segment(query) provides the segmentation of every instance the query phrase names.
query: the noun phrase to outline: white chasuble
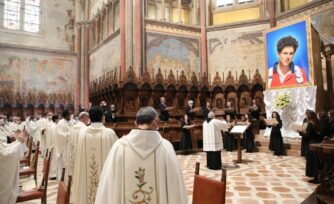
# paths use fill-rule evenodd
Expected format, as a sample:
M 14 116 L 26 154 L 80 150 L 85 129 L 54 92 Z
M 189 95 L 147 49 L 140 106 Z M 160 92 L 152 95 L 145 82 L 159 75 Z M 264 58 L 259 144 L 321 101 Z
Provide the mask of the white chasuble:
M 88 127 L 83 123 L 80 121 L 73 126 L 68 143 L 68 147 L 69 159 L 66 165 L 67 166 L 66 171 L 66 175 L 73 175 L 75 159 L 76 159 L 76 155 L 77 147 L 79 132 Z
M 106 160 L 101 175 L 99 185 L 96 197 L 95 204 L 183 204 L 187 204 L 187 197 L 182 173 L 174 149 L 170 142 L 162 138 L 158 131 L 148 130 L 142 130 L 134 129 L 126 136 L 124 136 L 115 143 Z
M 125 166 L 124 179 L 125 186 L 124 187 L 124 197 L 125 203 L 139 204 L 144 203 L 153 203 L 158 204 L 157 193 L 156 178 L 157 174 L 156 171 L 155 152 L 152 152 L 147 158 L 143 158 L 139 155 L 130 147 L 127 144 L 124 149 L 124 162 Z
M 110 150 L 115 141 L 118 139 L 114 131 L 111 129 L 104 127 L 102 123 L 92 123 L 91 126 L 79 132 L 79 137 L 77 149 L 73 178 L 73 193 L 72 200 L 74 204 L 92 204 L 95 202 L 95 198 L 102 168 Z

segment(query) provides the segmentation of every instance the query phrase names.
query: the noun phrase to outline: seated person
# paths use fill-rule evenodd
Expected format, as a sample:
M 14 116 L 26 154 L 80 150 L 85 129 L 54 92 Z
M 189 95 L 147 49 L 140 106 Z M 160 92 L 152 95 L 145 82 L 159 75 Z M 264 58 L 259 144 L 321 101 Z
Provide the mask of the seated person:
M 236 117 L 236 112 L 233 106 L 232 105 L 231 101 L 228 101 L 226 105 L 225 110 L 224 110 L 226 115 L 230 115 L 230 116 L 233 121 Z
M 159 107 L 160 111 L 160 115 L 159 117 L 161 121 L 167 122 L 169 119 L 169 111 L 175 108 L 173 107 L 168 107 L 166 101 L 164 97 L 161 97 L 160 100 Z

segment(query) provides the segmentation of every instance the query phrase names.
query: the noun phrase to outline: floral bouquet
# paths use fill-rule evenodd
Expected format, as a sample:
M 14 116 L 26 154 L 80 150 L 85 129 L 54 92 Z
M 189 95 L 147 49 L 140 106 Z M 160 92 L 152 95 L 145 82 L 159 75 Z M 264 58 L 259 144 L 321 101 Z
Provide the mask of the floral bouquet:
M 281 93 L 283 94 L 279 94 L 274 100 L 274 103 L 275 107 L 279 109 L 283 109 L 288 106 L 291 102 L 291 95 L 288 93 Z

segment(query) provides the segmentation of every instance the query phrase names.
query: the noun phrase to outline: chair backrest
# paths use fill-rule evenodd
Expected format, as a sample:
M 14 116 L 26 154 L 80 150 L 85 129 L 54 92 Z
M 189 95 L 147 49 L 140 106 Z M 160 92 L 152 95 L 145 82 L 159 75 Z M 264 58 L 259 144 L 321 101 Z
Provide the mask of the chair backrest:
M 29 165 L 37 170 L 38 161 L 39 149 L 40 144 L 38 140 L 35 151 L 35 153 L 33 157 L 33 161 L 31 165 Z
M 29 151 L 27 157 L 29 164 L 27 165 L 30 165 L 32 152 L 32 146 L 33 142 L 30 138 L 28 145 Z
M 64 181 L 65 169 L 66 168 L 63 168 L 61 180 L 59 183 L 58 188 L 57 200 L 57 204 L 69 204 L 70 198 L 70 192 L 71 188 L 72 176 L 69 176 L 68 183 L 67 187 Z
M 226 170 L 224 169 L 222 170 L 222 174 L 221 181 L 219 181 L 201 176 L 199 174 L 199 167 L 200 165 L 197 161 L 194 179 L 193 196 L 193 204 L 224 204 L 225 202 L 226 188 Z
M 47 192 L 47 190 L 49 177 L 49 173 L 51 157 L 52 151 L 48 151 L 47 149 L 46 154 L 46 155 L 44 159 L 43 166 L 43 176 L 41 184 L 39 188 L 39 190 L 43 191 L 43 192 L 46 196 Z

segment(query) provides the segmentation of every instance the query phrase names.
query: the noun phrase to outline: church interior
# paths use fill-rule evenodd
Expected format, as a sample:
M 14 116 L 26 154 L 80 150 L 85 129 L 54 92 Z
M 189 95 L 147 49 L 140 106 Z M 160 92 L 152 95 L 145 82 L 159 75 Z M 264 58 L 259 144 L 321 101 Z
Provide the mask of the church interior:
M 187 203 L 201 204 L 208 203 L 263 204 L 334 203 L 334 4 L 332 0 L 52 0 L 0 0 L 0 133 L 1 139 L 0 154 L 0 182 L 0 203 L 72 203 L 76 204 L 97 203 L 102 196 L 98 178 L 94 187 L 88 187 L 87 202 L 80 202 L 75 196 L 80 194 L 76 190 L 81 183 L 76 180 L 77 164 L 73 168 L 73 176 L 65 158 L 72 160 L 71 150 L 59 150 L 56 145 L 70 146 L 70 140 L 75 131 L 69 130 L 67 141 L 58 144 L 59 139 L 47 139 L 62 126 L 43 124 L 42 118 L 54 121 L 66 117 L 66 109 L 72 114 L 70 121 L 78 120 L 95 107 L 100 107 L 104 113 L 103 125 L 120 139 L 138 127 L 138 115 L 142 107 L 153 107 L 159 115 L 158 134 L 174 148 L 184 187 Z M 11 200 L 2 195 L 7 184 L 5 171 L 18 176 L 19 192 Z M 4 164 L 10 161 L 8 150 L 20 141 L 26 145 L 26 151 L 12 169 Z M 122 203 L 157 203 L 180 204 L 185 202 L 158 201 L 158 195 L 150 197 L 151 193 L 145 192 L 150 199 L 143 198 L 142 202 L 122 201 Z M 66 154 L 62 168 L 58 166 L 56 180 L 52 175 L 53 156 Z M 316 142 L 311 139 L 308 128 L 319 125 Z M 213 145 L 217 147 L 217 140 L 222 144 L 214 151 L 207 142 L 213 133 L 216 139 Z M 211 168 L 209 164 L 217 154 L 219 158 L 219 168 Z M 199 174 L 207 179 L 197 183 L 195 169 L 199 161 Z M 223 121 L 217 135 L 216 126 L 208 126 L 212 120 Z M 104 162 L 100 162 L 97 178 L 105 175 L 102 169 Z M 292 57 L 283 56 L 287 48 L 292 48 Z M 283 73 L 284 61 L 288 61 L 288 72 Z M 26 194 L 32 189 L 37 189 L 33 196 Z M 326 128 L 322 125 L 326 119 Z

